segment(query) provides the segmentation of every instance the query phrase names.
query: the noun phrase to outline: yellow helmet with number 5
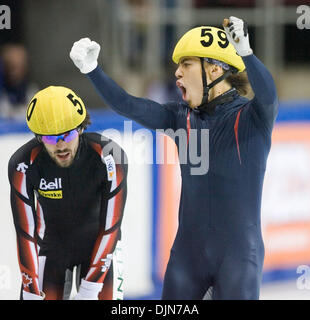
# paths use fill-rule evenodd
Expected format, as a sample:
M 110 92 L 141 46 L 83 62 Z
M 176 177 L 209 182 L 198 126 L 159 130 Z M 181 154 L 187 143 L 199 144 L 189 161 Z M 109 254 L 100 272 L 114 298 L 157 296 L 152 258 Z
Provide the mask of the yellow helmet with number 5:
M 50 86 L 35 94 L 35 95 L 31 100 L 28 106 L 26 116 L 27 124 L 30 130 L 36 134 L 43 135 L 58 135 L 77 128 L 85 119 L 86 115 L 86 110 L 83 102 L 80 97 L 68 88 L 60 86 Z
M 235 68 L 240 72 L 245 71 L 245 66 L 241 57 L 237 53 L 234 47 L 228 40 L 225 31 L 215 27 L 201 26 L 190 30 L 181 37 L 175 47 L 172 58 L 175 63 L 178 64 L 180 59 L 188 56 L 212 58 L 223 62 Z

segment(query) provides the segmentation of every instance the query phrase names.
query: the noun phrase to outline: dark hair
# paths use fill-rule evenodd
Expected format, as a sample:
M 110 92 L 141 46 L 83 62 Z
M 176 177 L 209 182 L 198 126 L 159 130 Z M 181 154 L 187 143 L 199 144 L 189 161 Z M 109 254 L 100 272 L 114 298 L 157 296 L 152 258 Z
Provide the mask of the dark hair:
M 237 90 L 240 95 L 244 96 L 248 94 L 249 92 L 249 86 L 250 86 L 247 75 L 246 71 L 245 71 L 238 73 L 234 73 L 227 77 L 226 80 L 229 84 Z
M 89 125 L 91 125 L 91 121 L 90 116 L 87 110 L 86 111 L 86 116 L 84 120 L 80 125 L 79 128 L 84 129 L 82 130 L 86 130 Z
M 251 88 L 248 79 L 246 70 L 238 73 L 236 68 L 230 66 L 230 70 L 232 71 L 231 75 L 230 75 L 225 79 L 230 85 L 236 89 L 239 95 L 244 96 L 248 95 L 251 92 Z M 213 62 L 218 60 L 213 59 L 212 62 L 205 60 L 203 61 L 207 64 L 211 64 L 209 65 L 215 64 L 217 64 Z M 220 67 L 222 67 L 224 73 L 225 69 L 220 65 Z

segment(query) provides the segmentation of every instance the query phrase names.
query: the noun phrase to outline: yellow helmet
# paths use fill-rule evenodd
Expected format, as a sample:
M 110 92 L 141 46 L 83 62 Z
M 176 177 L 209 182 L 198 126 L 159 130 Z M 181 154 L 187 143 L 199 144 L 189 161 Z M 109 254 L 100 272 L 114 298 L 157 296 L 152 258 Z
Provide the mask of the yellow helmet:
M 80 97 L 75 94 L 72 90 L 61 86 L 50 86 L 36 93 L 29 104 L 27 109 L 26 116 L 27 124 L 30 130 L 35 133 L 41 135 L 58 135 L 71 130 L 79 126 L 84 120 L 86 116 L 86 110 L 83 102 Z
M 245 71 L 245 66 L 241 57 L 237 54 L 235 49 L 232 44 L 229 43 L 225 31 L 215 27 L 202 26 L 191 29 L 183 35 L 176 45 L 172 57 L 173 61 L 178 65 L 180 58 L 188 56 L 213 58 L 217 60 L 222 61 L 235 68 L 240 72 Z

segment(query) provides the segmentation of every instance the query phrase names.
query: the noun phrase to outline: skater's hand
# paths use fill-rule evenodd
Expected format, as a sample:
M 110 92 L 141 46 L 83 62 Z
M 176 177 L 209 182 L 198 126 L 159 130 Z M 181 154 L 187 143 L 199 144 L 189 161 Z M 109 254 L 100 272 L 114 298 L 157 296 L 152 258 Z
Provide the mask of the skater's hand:
M 229 41 L 235 48 L 239 56 L 244 57 L 242 56 L 247 56 L 253 53 L 252 49 L 250 47 L 248 30 L 247 25 L 248 24 L 241 19 L 232 16 L 228 19 L 224 19 L 223 26 L 226 33 Z
M 45 298 L 45 294 L 42 292 L 40 292 L 40 295 L 34 294 L 23 290 L 22 294 L 23 296 L 23 300 L 44 300 Z
M 81 284 L 79 288 L 78 292 L 74 299 L 75 300 L 98 300 L 98 295 L 101 290 L 102 290 L 103 284 L 104 283 L 98 283 L 86 281 L 87 280 L 82 279 Z
M 100 46 L 97 42 L 93 41 L 92 41 L 88 38 L 83 38 L 78 41 L 74 43 L 70 52 L 70 57 L 77 68 L 79 68 L 81 72 L 85 74 L 90 72 L 94 70 L 97 66 L 98 64 L 97 60 L 99 55 L 100 50 Z

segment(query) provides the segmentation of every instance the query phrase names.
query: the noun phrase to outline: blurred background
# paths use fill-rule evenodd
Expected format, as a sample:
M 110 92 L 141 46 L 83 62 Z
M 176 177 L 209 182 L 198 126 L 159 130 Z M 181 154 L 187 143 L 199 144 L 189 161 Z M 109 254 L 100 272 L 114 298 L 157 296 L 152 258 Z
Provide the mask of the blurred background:
M 174 73 L 176 68 L 171 59 L 173 48 L 177 41 L 187 30 L 199 25 L 221 26 L 224 17 L 235 16 L 246 20 L 249 26 L 250 42 L 254 52 L 272 72 L 276 83 L 280 102 L 280 109 L 273 135 L 273 144 L 268 161 L 263 194 L 262 217 L 266 252 L 261 294 L 261 299 L 310 299 L 310 293 L 310 0 L 87 0 L 20 0 L 0 2 L 0 175 L 1 179 L 0 196 L 2 211 L 0 218 L 0 299 L 18 299 L 20 279 L 16 254 L 15 234 L 10 210 L 7 174 L 7 162 L 14 151 L 32 137 L 25 124 L 24 118 L 27 104 L 36 91 L 50 85 L 61 85 L 69 87 L 79 94 L 90 111 L 93 123 L 88 130 L 107 133 L 110 127 L 125 133 L 117 138 L 130 157 L 129 189 L 123 227 L 123 249 L 125 264 L 125 299 L 159 299 L 163 276 L 176 228 L 180 179 L 178 165 L 140 163 L 135 154 L 149 153 L 155 159 L 158 152 L 154 133 L 150 134 L 136 123 L 132 123 L 110 111 L 101 100 L 88 80 L 75 67 L 68 56 L 73 43 L 83 37 L 88 37 L 101 44 L 99 62 L 107 74 L 133 95 L 147 97 L 159 102 L 165 102 L 180 99 L 175 83 Z M 10 9 L 8 22 L 7 8 Z

